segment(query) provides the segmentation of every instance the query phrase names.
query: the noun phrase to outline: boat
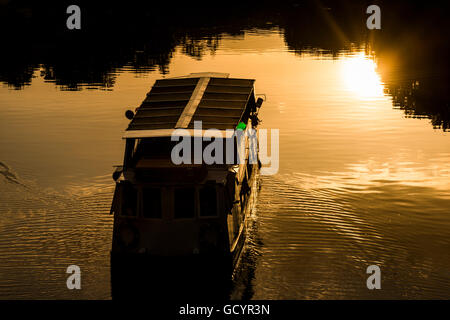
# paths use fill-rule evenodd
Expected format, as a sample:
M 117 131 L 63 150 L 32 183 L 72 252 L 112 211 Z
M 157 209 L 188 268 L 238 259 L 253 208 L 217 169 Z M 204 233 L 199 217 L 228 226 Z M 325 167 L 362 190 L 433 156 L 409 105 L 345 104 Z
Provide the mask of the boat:
M 254 208 L 259 187 L 259 162 L 256 130 L 259 122 L 258 112 L 263 102 L 254 92 L 254 79 L 230 78 L 228 74 L 214 73 L 195 73 L 187 76 L 157 80 L 139 107 L 135 111 L 127 110 L 126 115 L 130 122 L 123 136 L 125 147 L 123 164 L 116 167 L 113 176 L 116 185 L 111 209 L 114 219 L 111 254 L 112 263 L 121 261 L 120 265 L 130 265 L 131 261 L 135 262 L 131 270 L 125 271 L 120 268 L 115 273 L 132 272 L 143 261 L 152 268 L 152 273 L 171 270 L 176 273 L 181 270 L 187 271 L 192 276 L 194 270 L 199 277 L 207 273 L 231 275 L 239 262 L 246 238 L 249 218 Z M 174 149 L 184 138 L 188 145 L 200 148 L 191 152 L 181 151 L 184 163 L 174 163 Z M 216 160 L 212 163 L 203 157 L 210 143 L 221 141 L 223 150 L 215 150 L 211 154 Z

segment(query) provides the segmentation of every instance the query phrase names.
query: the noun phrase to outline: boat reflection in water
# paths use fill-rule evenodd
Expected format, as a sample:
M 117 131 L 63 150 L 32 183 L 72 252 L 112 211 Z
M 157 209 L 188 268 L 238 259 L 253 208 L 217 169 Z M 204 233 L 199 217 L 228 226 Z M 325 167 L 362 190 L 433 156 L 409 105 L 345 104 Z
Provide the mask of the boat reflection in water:
M 249 217 L 255 204 L 258 187 L 259 162 L 257 158 L 257 137 L 248 133 L 257 127 L 259 120 L 257 115 L 263 99 L 255 99 L 253 80 L 228 78 L 227 74 L 201 73 L 188 76 L 157 81 L 135 114 L 130 111 L 126 113 L 131 121 L 124 136 L 126 143 L 123 167 L 119 166 L 112 176 L 117 182 L 111 211 L 114 215 L 113 239 L 111 257 L 112 298 L 143 298 L 155 294 L 155 298 L 177 297 L 225 298 L 230 295 L 232 275 L 240 261 L 246 237 Z M 211 162 L 204 157 L 211 142 L 196 135 L 198 121 L 202 121 L 203 137 L 209 129 L 217 129 L 222 138 L 214 136 L 214 142 L 221 141 L 222 150 L 214 149 L 215 162 Z M 182 156 L 188 160 L 175 164 L 173 155 L 176 147 L 187 141 L 189 147 L 193 146 L 194 152 L 182 150 Z M 172 141 L 174 129 L 181 129 L 181 142 Z M 196 144 L 204 159 L 199 162 Z
M 113 300 L 129 300 L 154 299 L 159 300 L 168 298 L 173 299 L 189 299 L 215 301 L 234 299 L 247 300 L 253 297 L 254 290 L 252 282 L 254 278 L 256 267 L 257 252 L 250 246 L 245 245 L 234 271 L 230 275 L 230 271 L 225 265 L 220 263 L 222 260 L 212 256 L 206 256 L 202 259 L 195 261 L 187 259 L 173 258 L 157 259 L 143 255 L 135 256 L 135 259 L 111 256 L 111 295 Z M 253 238 L 256 225 L 255 221 L 250 220 L 246 243 Z

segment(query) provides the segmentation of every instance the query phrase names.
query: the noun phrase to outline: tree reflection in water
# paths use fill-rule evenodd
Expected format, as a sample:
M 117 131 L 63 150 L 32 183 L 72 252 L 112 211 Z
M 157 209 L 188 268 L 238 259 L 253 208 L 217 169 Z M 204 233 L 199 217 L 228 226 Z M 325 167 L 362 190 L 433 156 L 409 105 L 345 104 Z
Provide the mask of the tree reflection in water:
M 173 9 L 169 4 L 153 2 L 145 5 L 138 2 L 129 1 L 126 6 L 96 1 L 95 5 L 91 3 L 82 3 L 82 30 L 76 32 L 65 29 L 65 3 L 44 1 L 38 4 L 15 1 L 0 6 L 4 48 L 0 53 L 0 81 L 16 89 L 29 85 L 35 70 L 40 70 L 42 78 L 54 83 L 62 90 L 80 90 L 85 87 L 109 90 L 113 87 L 118 71 L 125 68 L 139 74 L 157 70 L 162 74 L 166 74 L 175 48 L 180 46 L 184 54 L 199 59 L 209 52 L 214 53 L 219 46 L 223 35 L 242 35 L 247 29 L 280 29 L 290 50 L 300 55 L 305 52 L 312 54 L 335 56 L 341 52 L 363 47 L 376 57 L 381 78 L 393 100 L 394 107 L 404 110 L 407 117 L 428 117 L 435 128 L 449 129 L 449 111 L 448 42 L 440 37 L 448 31 L 446 15 L 449 5 L 413 4 L 407 1 L 378 1 L 382 11 L 382 30 L 368 31 L 365 26 L 367 1 L 322 1 L 288 1 L 280 2 L 264 1 L 240 3 L 236 1 L 218 8 L 206 6 L 201 2 Z

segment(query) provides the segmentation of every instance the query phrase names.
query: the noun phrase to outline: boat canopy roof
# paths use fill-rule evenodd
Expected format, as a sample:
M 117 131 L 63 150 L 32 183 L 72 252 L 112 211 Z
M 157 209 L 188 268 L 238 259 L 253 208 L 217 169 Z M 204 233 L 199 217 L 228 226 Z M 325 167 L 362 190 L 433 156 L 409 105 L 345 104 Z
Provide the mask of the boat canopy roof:
M 157 80 L 136 112 L 124 134 L 123 138 L 137 138 L 170 136 L 174 129 L 186 129 L 190 132 L 194 127 L 194 121 L 202 121 L 202 130 L 215 129 L 221 130 L 234 129 L 241 119 L 251 98 L 254 102 L 254 79 L 247 79 L 229 78 L 228 74 L 212 73 L 196 73 L 189 76 Z

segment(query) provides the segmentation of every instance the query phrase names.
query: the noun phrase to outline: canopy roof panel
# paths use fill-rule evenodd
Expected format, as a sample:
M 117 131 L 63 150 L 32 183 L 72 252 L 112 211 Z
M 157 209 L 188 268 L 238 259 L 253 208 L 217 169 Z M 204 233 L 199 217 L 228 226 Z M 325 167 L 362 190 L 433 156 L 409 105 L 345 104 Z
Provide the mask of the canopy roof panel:
M 246 79 L 228 78 L 216 73 L 199 73 L 192 76 L 176 78 L 157 80 L 136 112 L 134 117 L 128 126 L 127 131 L 171 129 L 181 128 L 194 129 L 194 121 L 202 121 L 203 130 L 212 128 L 221 130 L 228 129 L 234 129 L 240 120 L 245 110 L 250 97 L 253 93 L 254 80 Z M 133 136 L 140 136 L 137 131 Z M 126 136 L 130 136 L 131 132 L 127 132 Z

